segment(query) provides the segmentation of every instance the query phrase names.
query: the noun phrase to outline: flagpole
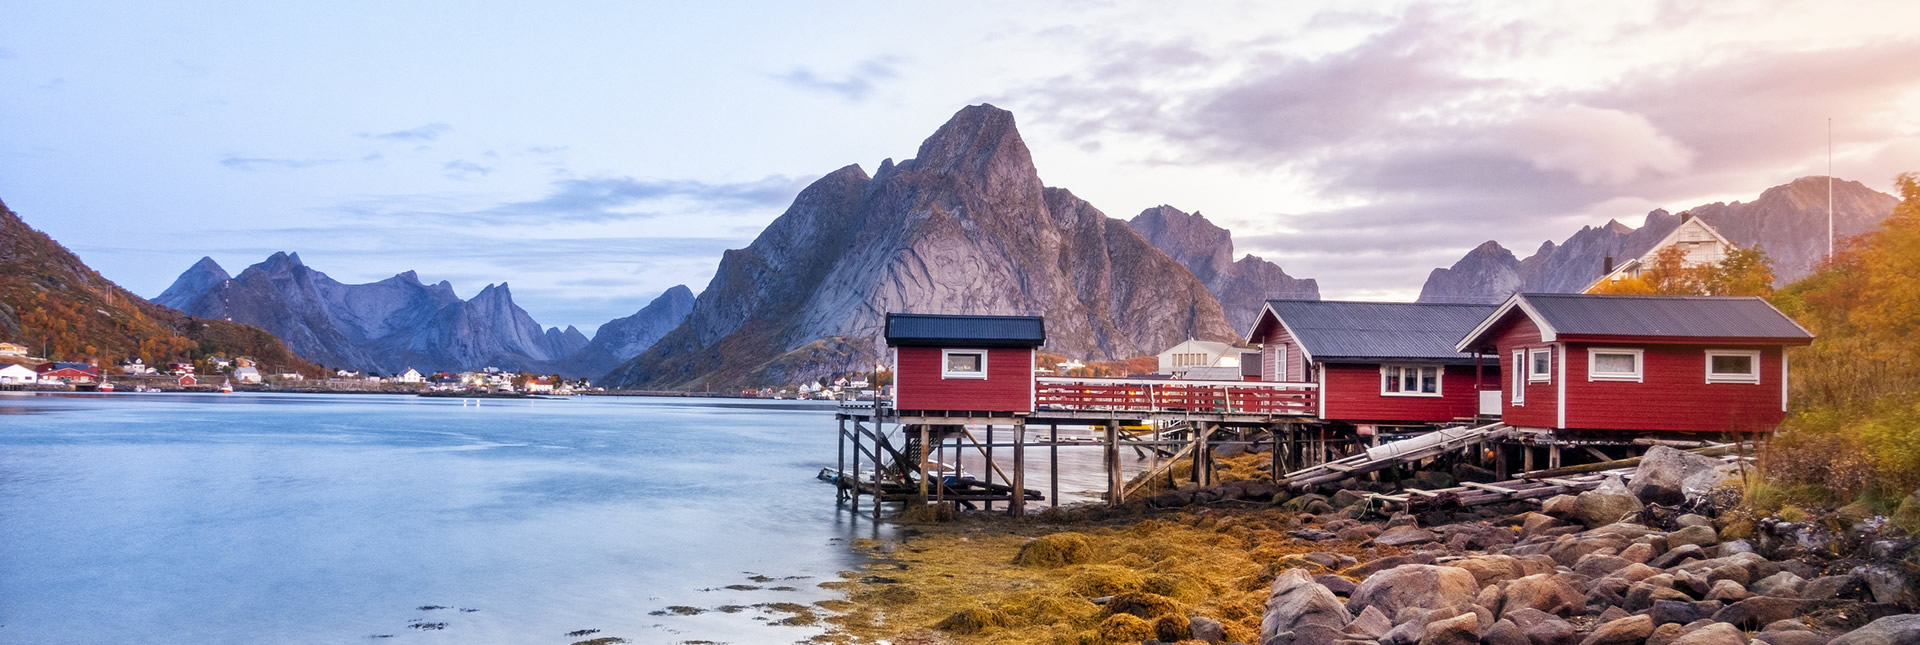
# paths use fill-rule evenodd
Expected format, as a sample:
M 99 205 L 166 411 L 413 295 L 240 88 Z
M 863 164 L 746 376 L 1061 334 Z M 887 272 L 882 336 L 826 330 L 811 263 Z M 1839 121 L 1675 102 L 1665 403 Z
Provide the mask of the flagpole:
M 1829 116 L 1828 121 L 1829 148 L 1828 163 L 1828 224 L 1829 242 L 1827 255 L 1830 259 L 1834 252 L 1835 232 L 1833 202 L 1832 139 L 1832 120 Z

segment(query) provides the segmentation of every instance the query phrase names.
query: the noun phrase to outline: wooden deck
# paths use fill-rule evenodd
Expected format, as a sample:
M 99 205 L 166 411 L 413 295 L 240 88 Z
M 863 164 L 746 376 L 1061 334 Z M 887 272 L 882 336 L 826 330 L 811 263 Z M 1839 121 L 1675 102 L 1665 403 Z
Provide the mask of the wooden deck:
M 1036 416 L 1064 413 L 1175 415 L 1190 414 L 1248 417 L 1314 417 L 1317 411 L 1318 384 L 1306 383 L 1047 377 L 1036 377 L 1035 382 Z

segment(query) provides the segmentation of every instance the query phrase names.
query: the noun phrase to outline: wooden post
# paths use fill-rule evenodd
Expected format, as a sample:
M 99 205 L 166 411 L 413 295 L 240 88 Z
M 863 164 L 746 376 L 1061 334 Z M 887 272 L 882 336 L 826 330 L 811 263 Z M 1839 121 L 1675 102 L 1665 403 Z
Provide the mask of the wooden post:
M 936 463 L 941 465 L 942 479 L 935 487 L 935 499 L 940 502 L 944 502 L 944 493 L 946 486 L 944 479 L 945 473 L 944 458 L 946 439 L 946 427 L 943 425 L 943 431 L 937 442 L 936 454 Z M 953 474 L 957 476 L 959 472 L 958 465 L 958 458 L 956 462 L 955 470 Z
M 1057 424 L 1050 424 L 1049 448 L 1050 452 L 1050 489 L 1049 494 L 1050 506 L 1055 507 L 1059 506 L 1059 493 L 1058 428 Z
M 1522 466 L 1523 472 L 1531 472 L 1535 470 L 1534 457 L 1535 449 L 1532 445 L 1523 445 L 1523 464 Z
M 861 437 L 859 432 L 860 422 L 856 419 L 853 423 L 854 432 L 849 438 L 853 441 L 852 468 L 849 478 L 848 489 L 852 505 L 851 510 L 858 516 L 862 481 L 860 481 L 861 455 L 860 445 Z
M 1121 498 L 1124 493 L 1118 470 L 1118 421 L 1110 421 L 1105 427 L 1105 465 L 1108 482 L 1108 501 L 1111 506 L 1118 506 L 1121 502 Z
M 986 484 L 990 487 L 993 483 L 994 466 L 995 462 L 993 458 L 994 427 L 990 422 L 985 428 L 985 434 L 986 444 L 985 449 L 986 471 L 984 475 Z M 990 498 L 982 502 L 984 510 L 992 511 L 992 502 Z
M 1281 442 L 1279 426 L 1271 424 L 1268 428 L 1271 441 L 1269 460 L 1270 475 L 1273 480 L 1278 481 L 1284 474 L 1281 469 Z
M 838 432 L 836 441 L 838 456 L 836 467 L 836 504 L 842 499 L 843 494 L 842 487 L 846 471 L 846 418 L 840 416 L 837 420 L 838 426 Z
M 1497 479 L 1501 481 L 1505 481 L 1509 478 L 1508 459 L 1507 451 L 1504 445 L 1495 443 L 1496 456 L 1495 460 L 1496 464 L 1495 470 Z
M 930 434 L 928 424 L 920 424 L 919 462 L 919 494 L 921 503 L 925 503 L 929 490 L 928 474 L 929 476 L 928 455 Z
M 1025 479 L 1024 475 L 1025 465 L 1024 459 L 1025 445 L 1025 426 L 1024 421 L 1018 421 L 1014 427 L 1015 441 L 1013 449 L 1014 471 L 1012 475 L 1013 496 L 1010 508 L 1011 515 L 1015 517 L 1023 516 L 1025 507 Z
M 872 512 L 873 518 L 876 522 L 881 519 L 883 493 L 880 474 L 881 470 L 880 457 L 885 448 L 883 446 L 884 440 L 883 425 L 876 414 L 873 432 L 874 438 L 874 446 L 873 457 L 875 461 L 875 467 L 876 475 L 873 482 L 872 501 Z
M 1208 444 L 1212 428 L 1205 423 L 1195 423 L 1195 448 L 1193 460 L 1193 479 L 1200 487 L 1207 487 L 1211 485 L 1210 479 L 1210 451 Z
M 1557 443 L 1549 445 L 1548 465 L 1550 469 L 1556 469 L 1562 467 L 1562 459 L 1561 446 Z

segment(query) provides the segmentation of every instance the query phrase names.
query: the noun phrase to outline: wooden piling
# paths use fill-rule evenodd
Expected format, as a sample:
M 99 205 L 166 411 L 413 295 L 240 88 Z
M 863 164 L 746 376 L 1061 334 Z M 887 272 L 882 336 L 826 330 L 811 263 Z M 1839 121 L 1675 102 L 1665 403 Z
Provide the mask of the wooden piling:
M 1104 458 L 1108 484 L 1108 503 L 1113 506 L 1121 505 L 1124 492 L 1119 472 L 1118 421 L 1109 421 L 1105 427 L 1105 453 Z
M 920 424 L 920 446 L 918 458 L 919 462 L 919 496 L 922 503 L 924 503 L 929 493 L 929 487 L 928 446 L 930 437 L 929 426 L 925 424 Z
M 985 434 L 986 442 L 984 456 L 986 463 L 985 482 L 990 489 L 993 483 L 994 468 L 995 464 L 993 457 L 994 425 L 988 424 L 985 428 Z M 992 511 L 992 499 L 982 501 L 983 509 Z
M 853 457 L 851 474 L 847 476 L 849 480 L 847 485 L 851 502 L 851 510 L 858 516 L 861 490 L 860 470 L 861 458 L 860 435 L 858 431 L 860 424 L 857 420 L 852 423 L 855 431 L 849 438 L 853 441 Z
M 1019 517 L 1024 515 L 1025 505 L 1025 463 L 1024 459 L 1026 430 L 1024 421 L 1020 421 L 1014 426 L 1015 438 L 1013 449 L 1014 470 L 1012 474 L 1013 478 L 1013 495 L 1009 511 L 1013 517 Z
M 1049 424 L 1050 476 L 1050 487 L 1049 494 L 1050 506 L 1055 507 L 1059 506 L 1059 449 L 1058 424 Z

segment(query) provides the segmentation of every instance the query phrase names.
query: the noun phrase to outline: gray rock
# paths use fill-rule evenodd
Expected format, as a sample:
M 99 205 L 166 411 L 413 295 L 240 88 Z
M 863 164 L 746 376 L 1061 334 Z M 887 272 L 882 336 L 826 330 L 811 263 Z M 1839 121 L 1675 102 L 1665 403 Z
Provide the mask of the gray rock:
M 1413 553 L 1382 558 L 1355 565 L 1339 572 L 1343 575 L 1354 578 L 1365 579 L 1378 572 L 1409 564 L 1433 564 L 1436 560 L 1434 555 L 1427 553 Z
M 1881 618 L 1830 641 L 1829 645 L 1910 645 L 1920 642 L 1920 614 L 1904 614 Z
M 1762 596 L 1754 596 L 1729 605 L 1713 615 L 1712 619 L 1718 622 L 1730 623 L 1743 628 L 1757 628 L 1773 622 L 1802 615 L 1812 603 L 1803 600 Z
M 1574 507 L 1571 514 L 1573 519 L 1591 528 L 1595 528 L 1613 523 L 1632 520 L 1642 509 L 1640 501 L 1629 495 L 1612 494 L 1595 490 L 1581 493 L 1575 497 Z
M 1920 606 L 1920 599 L 1916 599 L 1916 587 L 1920 585 L 1920 576 L 1916 576 L 1911 565 L 1883 564 L 1876 564 L 1860 570 L 1862 577 L 1876 602 L 1898 604 L 1908 607 Z
M 1681 601 L 1660 601 L 1654 603 L 1647 613 L 1657 626 L 1670 623 L 1687 624 L 1700 619 L 1691 602 Z
M 1320 584 L 1336 595 L 1349 596 L 1357 588 L 1357 584 L 1342 576 L 1331 574 L 1320 574 L 1313 577 L 1314 581 Z
M 1649 566 L 1661 569 L 1671 568 L 1689 559 L 1698 559 L 1704 557 L 1704 550 L 1697 545 L 1687 544 L 1670 550 L 1648 562 Z
M 1350 634 L 1376 640 L 1384 637 L 1394 626 L 1390 618 L 1375 607 L 1368 607 L 1359 614 L 1347 627 L 1345 631 Z
M 1499 608 L 1502 616 L 1510 612 L 1526 609 L 1532 609 L 1551 614 L 1570 615 L 1581 612 L 1584 608 L 1585 596 L 1558 573 L 1544 573 L 1522 577 L 1506 585 Z
M 1522 629 L 1533 645 L 1575 645 L 1582 640 L 1580 632 L 1570 622 L 1556 619 L 1533 624 Z
M 1744 539 L 1739 539 L 1721 543 L 1718 548 L 1717 557 L 1726 557 L 1741 553 L 1753 553 L 1754 549 L 1751 543 Z
M 1799 576 L 1789 571 L 1782 571 L 1766 578 L 1754 582 L 1749 585 L 1749 590 L 1758 595 L 1788 598 L 1800 598 L 1800 591 L 1806 582 Z
M 1667 505 L 1678 505 L 1711 491 L 1723 478 L 1722 463 L 1719 459 L 1688 453 L 1666 446 L 1654 446 L 1644 455 L 1633 476 L 1629 489 L 1643 502 Z
M 1424 636 L 1419 640 L 1420 645 L 1479 645 L 1479 616 L 1474 613 L 1466 613 L 1453 617 L 1429 622 L 1426 626 Z
M 1866 588 L 1860 577 L 1850 574 L 1837 575 L 1817 577 L 1807 581 L 1801 588 L 1800 597 L 1809 600 L 1826 600 L 1844 597 L 1856 597 Z
M 1383 613 L 1395 614 L 1404 608 L 1413 607 L 1432 609 L 1459 606 L 1472 603 L 1479 588 L 1472 574 L 1464 569 L 1443 566 L 1408 564 L 1376 573 L 1366 578 L 1350 597 L 1347 607 L 1356 612 L 1370 606 L 1379 608 Z
M 1211 643 L 1219 643 L 1225 639 L 1224 626 L 1218 621 L 1212 618 L 1203 616 L 1190 617 L 1190 631 L 1193 639 Z
M 1550 497 L 1542 503 L 1542 513 L 1552 517 L 1567 519 L 1572 519 L 1576 505 L 1576 496 L 1563 494 Z
M 1297 636 L 1303 634 L 1303 629 L 1310 626 L 1321 626 L 1337 632 L 1351 623 L 1351 615 L 1331 591 L 1314 581 L 1305 569 L 1294 568 L 1286 570 L 1276 577 L 1270 588 L 1270 592 L 1261 626 L 1260 639 L 1264 644 L 1283 632 L 1292 632 Z
M 1747 589 L 1734 581 L 1724 579 L 1715 581 L 1705 597 L 1709 600 L 1717 600 L 1730 603 L 1746 599 L 1750 595 Z
M 1717 545 L 1719 541 L 1718 534 L 1711 526 L 1701 525 L 1694 525 L 1684 527 L 1667 535 L 1667 543 L 1670 549 L 1685 544 L 1693 544 L 1704 548 Z
M 1402 526 L 1392 528 L 1373 538 L 1375 543 L 1384 546 L 1404 546 L 1436 541 L 1437 537 L 1433 532 L 1415 527 Z
M 1703 526 L 1712 527 L 1712 520 L 1704 516 L 1696 514 L 1689 513 L 1683 514 L 1675 518 L 1675 523 L 1682 527 L 1691 526 Z
M 1487 628 L 1481 636 L 1481 642 L 1487 645 L 1532 645 L 1530 639 L 1516 624 L 1509 620 L 1502 619 Z
M 1585 639 L 1581 641 L 1581 645 L 1639 645 L 1652 633 L 1655 626 L 1649 617 L 1642 615 L 1622 618 L 1601 624 Z
M 1749 641 L 1744 632 L 1727 623 L 1715 623 L 1687 633 L 1674 641 L 1669 645 L 1748 645 Z

